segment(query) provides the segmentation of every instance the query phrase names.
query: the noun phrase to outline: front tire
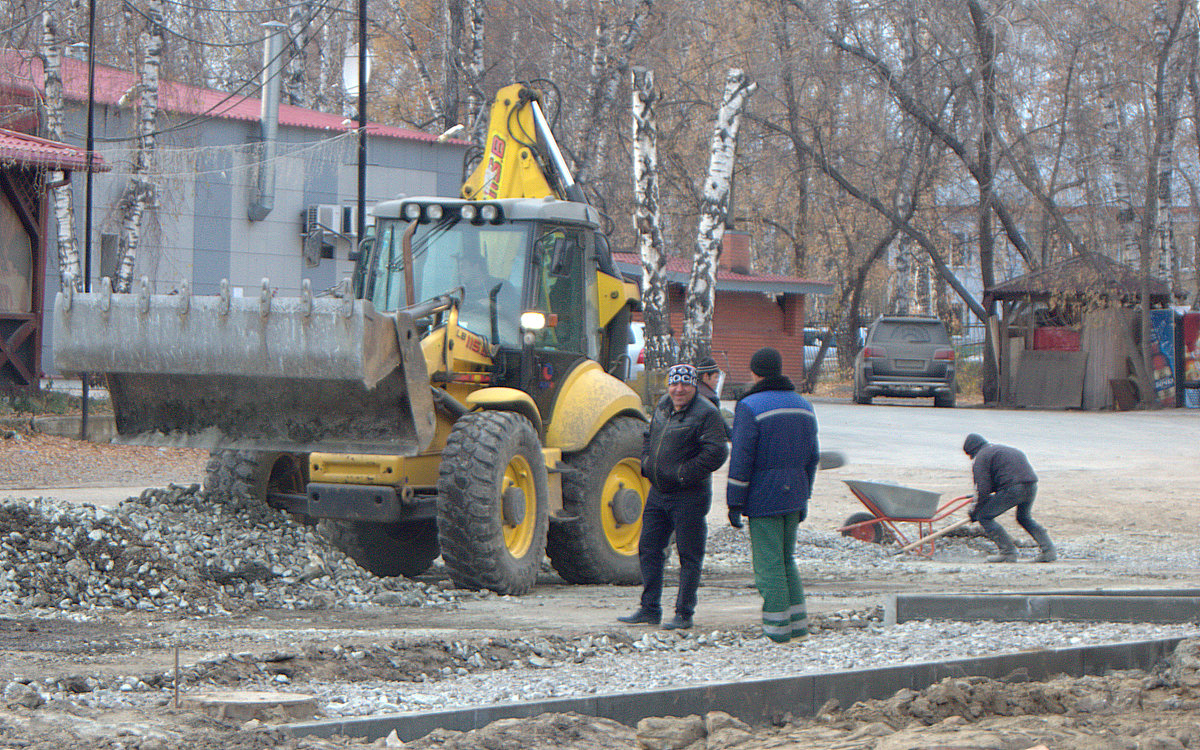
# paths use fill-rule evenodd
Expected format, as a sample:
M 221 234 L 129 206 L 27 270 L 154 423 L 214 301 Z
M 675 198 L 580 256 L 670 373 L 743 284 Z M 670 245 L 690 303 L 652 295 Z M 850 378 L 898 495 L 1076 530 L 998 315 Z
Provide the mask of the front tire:
M 437 523 L 442 556 L 454 583 L 463 589 L 488 589 L 500 594 L 519 595 L 527 592 L 534 586 L 545 552 L 548 522 L 548 486 L 547 473 L 538 435 L 529 421 L 517 413 L 498 411 L 470 412 L 457 420 L 448 436 L 439 469 Z
M 401 576 L 413 578 L 427 571 L 439 554 L 438 533 L 435 522 L 431 520 L 402 524 L 324 519 L 317 523 L 317 531 L 324 540 L 350 557 L 361 567 L 374 575 L 386 577 Z
M 638 551 L 642 514 L 647 492 L 641 473 L 640 457 L 645 423 L 632 417 L 617 417 L 600 429 L 586 448 L 563 459 L 572 470 L 563 476 L 564 513 L 573 519 L 551 525 L 546 548 L 553 567 L 567 582 L 581 584 L 609 583 L 623 585 L 641 584 Z
M 225 502 L 241 500 L 265 501 L 268 494 L 274 492 L 294 494 L 302 494 L 306 492 L 308 478 L 308 454 L 225 449 L 211 451 L 206 468 L 204 487 L 209 496 Z
M 853 529 L 842 531 L 842 535 L 870 543 L 882 544 L 884 537 L 882 523 L 872 523 Z M 860 512 L 852 515 L 845 520 L 843 526 L 847 526 L 876 519 L 876 515 L 866 512 Z

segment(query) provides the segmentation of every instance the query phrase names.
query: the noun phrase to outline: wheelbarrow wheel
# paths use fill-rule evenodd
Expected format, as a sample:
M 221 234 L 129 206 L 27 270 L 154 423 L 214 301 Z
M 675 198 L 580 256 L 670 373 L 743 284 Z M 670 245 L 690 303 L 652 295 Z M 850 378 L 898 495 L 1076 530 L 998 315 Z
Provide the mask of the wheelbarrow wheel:
M 843 536 L 851 537 L 865 542 L 882 544 L 884 539 L 882 524 L 878 523 L 873 523 L 842 531 Z M 863 522 L 875 520 L 876 516 L 866 512 L 860 512 L 852 515 L 846 519 L 843 526 L 849 526 Z

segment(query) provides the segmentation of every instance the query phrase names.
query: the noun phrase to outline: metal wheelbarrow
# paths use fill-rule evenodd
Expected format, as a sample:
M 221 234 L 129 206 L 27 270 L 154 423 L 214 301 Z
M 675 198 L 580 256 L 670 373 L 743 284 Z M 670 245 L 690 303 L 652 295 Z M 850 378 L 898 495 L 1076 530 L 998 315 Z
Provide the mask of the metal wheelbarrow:
M 843 480 L 853 494 L 869 512 L 858 512 L 848 517 L 839 531 L 844 535 L 864 541 L 882 544 L 893 540 L 899 542 L 903 551 L 914 550 L 919 554 L 932 555 L 935 548 L 935 538 L 951 528 L 944 529 L 939 533 L 933 532 L 933 525 L 969 504 L 973 499 L 972 495 L 958 497 L 939 505 L 941 494 L 887 483 L 847 479 Z M 900 523 L 916 523 L 918 537 L 911 541 L 900 527 Z M 954 529 L 967 523 L 967 518 L 953 524 Z

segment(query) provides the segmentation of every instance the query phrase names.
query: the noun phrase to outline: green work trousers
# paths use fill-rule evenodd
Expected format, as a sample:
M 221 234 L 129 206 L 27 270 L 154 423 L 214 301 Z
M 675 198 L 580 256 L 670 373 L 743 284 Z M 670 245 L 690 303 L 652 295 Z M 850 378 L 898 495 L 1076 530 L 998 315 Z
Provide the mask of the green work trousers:
M 777 642 L 786 642 L 792 638 L 807 636 L 808 622 L 803 590 L 794 555 L 796 536 L 800 513 L 797 511 L 783 515 L 748 519 L 756 587 L 763 599 L 762 624 L 764 635 Z

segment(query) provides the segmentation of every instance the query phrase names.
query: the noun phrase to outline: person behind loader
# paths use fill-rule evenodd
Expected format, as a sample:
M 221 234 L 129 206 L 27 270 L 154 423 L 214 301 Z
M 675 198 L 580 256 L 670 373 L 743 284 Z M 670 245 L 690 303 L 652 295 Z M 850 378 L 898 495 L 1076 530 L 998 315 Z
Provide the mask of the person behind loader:
M 680 570 L 674 618 L 663 625 L 664 629 L 691 629 L 707 536 L 706 516 L 711 506 L 712 494 L 711 474 L 723 464 L 728 452 L 723 424 L 718 411 L 707 399 L 697 397 L 696 370 L 691 364 L 676 364 L 668 370 L 668 394 L 658 403 L 643 442 L 641 470 L 651 483 L 643 511 L 638 550 L 643 589 L 638 609 L 630 615 L 618 617 L 619 621 L 631 624 L 658 624 L 662 618 L 661 599 L 665 553 L 671 534 L 675 534 Z
M 972 460 L 973 477 L 976 488 L 976 500 L 969 513 L 969 517 L 980 524 L 988 538 L 998 546 L 998 554 L 987 557 L 988 562 L 1013 562 L 1018 559 L 1017 550 L 1010 536 L 994 519 L 1015 506 L 1017 523 L 1039 544 L 1040 552 L 1032 562 L 1054 562 L 1057 558 L 1057 553 L 1045 529 L 1033 519 L 1030 512 L 1036 495 L 1037 477 L 1024 453 L 1013 447 L 989 443 L 980 435 L 972 433 L 964 441 L 963 450 Z

